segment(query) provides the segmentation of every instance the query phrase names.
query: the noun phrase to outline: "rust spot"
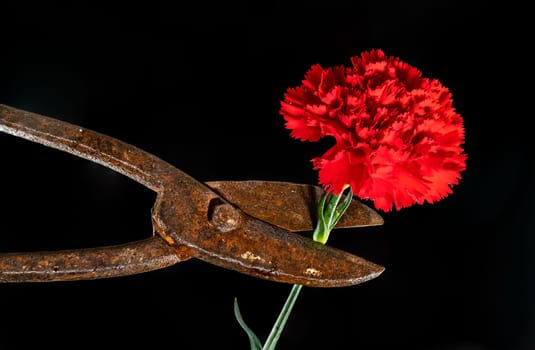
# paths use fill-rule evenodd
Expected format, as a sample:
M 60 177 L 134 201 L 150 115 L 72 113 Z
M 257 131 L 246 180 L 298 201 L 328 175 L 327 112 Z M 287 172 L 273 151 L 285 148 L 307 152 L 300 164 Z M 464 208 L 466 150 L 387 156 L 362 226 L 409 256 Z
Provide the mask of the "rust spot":
M 314 268 L 308 268 L 305 270 L 305 274 L 311 276 L 316 277 L 320 277 L 322 275 L 321 271 L 318 270 Z

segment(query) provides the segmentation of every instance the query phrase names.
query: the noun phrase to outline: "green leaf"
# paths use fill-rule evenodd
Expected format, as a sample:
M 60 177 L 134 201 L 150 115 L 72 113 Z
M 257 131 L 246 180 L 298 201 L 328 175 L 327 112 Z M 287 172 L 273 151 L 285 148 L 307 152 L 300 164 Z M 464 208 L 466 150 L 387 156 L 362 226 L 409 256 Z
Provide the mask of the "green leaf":
M 243 319 L 238 306 L 237 298 L 235 298 L 234 301 L 234 310 L 235 316 L 238 322 L 242 328 L 247 334 L 249 338 L 251 350 L 262 350 L 262 345 L 259 339 L 254 333 L 246 324 Z

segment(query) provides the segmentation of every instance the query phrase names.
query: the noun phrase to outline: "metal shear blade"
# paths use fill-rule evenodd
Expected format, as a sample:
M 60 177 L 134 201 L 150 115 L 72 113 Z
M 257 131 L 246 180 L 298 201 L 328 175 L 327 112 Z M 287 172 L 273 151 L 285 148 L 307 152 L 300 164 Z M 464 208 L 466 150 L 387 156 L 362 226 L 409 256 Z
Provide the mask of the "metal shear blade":
M 0 104 L 0 131 L 67 152 L 100 164 L 129 177 L 158 193 L 152 211 L 154 236 L 145 240 L 114 246 L 51 252 L 13 253 L 0 254 L 0 282 L 29 282 L 92 279 L 136 274 L 166 267 L 193 257 L 225 268 L 272 281 L 319 287 L 335 287 L 353 285 L 370 280 L 383 272 L 384 267 L 338 249 L 326 246 L 293 232 L 312 230 L 317 204 L 323 192 L 318 186 L 280 182 L 258 181 L 216 181 L 202 183 L 157 157 L 127 143 L 91 130 L 55 119 Z M 380 225 L 384 222 L 375 211 L 354 199 L 348 210 L 336 227 L 354 227 Z

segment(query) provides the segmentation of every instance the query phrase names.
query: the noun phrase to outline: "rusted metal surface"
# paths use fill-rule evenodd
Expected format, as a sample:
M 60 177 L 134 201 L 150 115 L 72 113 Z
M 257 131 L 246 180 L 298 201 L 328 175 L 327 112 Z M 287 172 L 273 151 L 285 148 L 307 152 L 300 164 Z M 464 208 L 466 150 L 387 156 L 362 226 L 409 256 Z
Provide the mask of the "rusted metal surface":
M 45 252 L 19 253 L 4 253 L 0 255 L 0 282 L 32 282 L 80 280 L 116 277 L 147 272 L 171 266 L 188 258 L 188 256 L 181 258 L 174 249 L 160 238 L 156 236 L 145 240 L 113 246 L 94 248 Z
M 88 129 L 52 118 L 32 113 L 0 104 L 0 131 L 63 151 L 105 166 L 117 172 L 125 175 L 155 191 L 160 191 L 163 187 L 162 180 L 170 178 L 180 171 L 169 164 L 154 156 L 133 146 L 115 139 Z
M 129 273 L 138 273 L 155 269 L 173 261 L 169 253 L 174 250 L 178 262 L 191 256 L 225 268 L 272 281 L 319 287 L 334 287 L 358 284 L 378 276 L 383 271 L 383 267 L 337 249 L 319 244 L 310 239 L 289 232 L 311 229 L 313 216 L 319 193 L 315 186 L 268 182 L 221 182 L 201 183 L 164 161 L 133 146 L 108 136 L 63 121 L 0 105 L 0 130 L 25 139 L 58 149 L 106 166 L 143 184 L 158 193 L 152 212 L 153 229 L 171 249 L 158 248 L 152 251 L 153 246 L 138 245 L 139 259 L 128 265 L 128 254 L 124 247 L 93 248 L 88 250 L 51 253 L 12 253 L 0 255 L 0 281 L 10 279 L 6 277 L 18 268 L 24 270 L 24 264 L 34 254 L 33 269 L 42 269 L 43 273 L 27 274 L 29 281 L 44 281 L 52 279 L 63 280 L 109 277 L 110 271 L 120 271 L 122 266 L 132 266 Z M 341 220 L 339 226 L 366 226 L 383 224 L 380 216 L 371 209 L 356 201 L 346 215 L 346 221 Z M 50 273 L 50 266 L 59 269 L 60 264 L 65 274 Z M 98 272 L 90 273 L 87 268 L 95 265 L 96 260 L 99 266 Z M 156 254 L 162 254 L 162 261 L 156 258 Z M 23 278 L 12 281 L 22 282 Z M 106 249 L 115 254 L 109 255 Z
M 383 267 L 337 249 L 317 243 L 310 239 L 290 232 L 252 217 L 222 199 L 213 192 L 197 192 L 192 195 L 193 200 L 186 214 L 192 220 L 184 221 L 182 215 L 175 215 L 181 204 L 180 197 L 171 187 L 158 198 L 153 211 L 153 222 L 156 230 L 175 244 L 184 245 L 193 249 L 196 253 L 195 257 L 210 263 L 250 275 L 279 282 L 319 287 L 338 287 L 358 284 L 376 277 L 383 271 Z M 218 218 L 213 217 L 218 213 L 222 213 Z
M 313 225 L 316 221 L 317 207 L 324 191 L 321 187 L 304 184 L 290 184 L 286 182 L 271 182 L 250 180 L 248 181 L 218 181 L 206 182 L 207 185 L 249 215 L 290 231 L 296 232 L 313 230 Z M 379 214 L 359 201 L 354 199 L 349 207 L 338 223 L 336 228 L 346 228 L 383 225 L 383 219 Z

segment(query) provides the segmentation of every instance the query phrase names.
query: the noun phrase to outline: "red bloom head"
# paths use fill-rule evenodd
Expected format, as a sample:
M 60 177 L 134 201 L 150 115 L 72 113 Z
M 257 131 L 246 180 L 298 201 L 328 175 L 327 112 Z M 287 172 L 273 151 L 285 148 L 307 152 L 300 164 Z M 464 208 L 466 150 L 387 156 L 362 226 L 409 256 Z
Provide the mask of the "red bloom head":
M 319 169 L 319 182 L 327 191 L 339 194 L 347 184 L 359 198 L 372 200 L 376 208 L 389 212 L 393 206 L 398 209 L 426 201 L 432 203 L 450 194 L 452 185 L 458 184 L 460 174 L 466 167 L 466 156 L 463 152 L 464 131 L 462 118 L 452 106 L 451 92 L 437 80 L 423 78 L 420 71 L 397 58 L 387 56 L 380 50 L 373 50 L 351 59 L 352 67 L 348 68 L 341 66 L 323 69 L 320 65 L 312 66 L 299 87 L 288 89 L 281 104 L 280 112 L 284 118 L 292 137 L 305 141 L 317 141 L 326 135 L 335 138 L 335 145 L 322 156 L 312 159 L 314 169 Z

